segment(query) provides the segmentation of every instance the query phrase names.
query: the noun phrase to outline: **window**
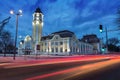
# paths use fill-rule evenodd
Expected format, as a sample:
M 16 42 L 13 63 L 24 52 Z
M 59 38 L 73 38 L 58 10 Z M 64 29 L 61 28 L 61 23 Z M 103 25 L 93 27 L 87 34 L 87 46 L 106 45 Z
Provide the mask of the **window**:
M 76 46 L 76 43 L 74 41 L 73 46 Z
M 67 44 L 67 41 L 64 41 L 65 44 Z
M 71 53 L 73 51 L 71 46 L 70 49 Z
M 65 52 L 67 52 L 67 49 L 65 49 Z
M 56 47 L 58 44 L 58 42 L 55 42 Z
M 47 43 L 45 41 L 45 46 L 47 46 Z
M 48 51 L 49 53 L 49 49 L 48 47 Z
M 54 48 L 52 48 L 52 52 L 54 52 Z
M 58 36 L 56 36 L 55 39 L 58 39 Z
M 60 42 L 60 45 L 63 45 L 63 42 Z
M 46 53 L 46 48 L 45 51 Z
M 51 46 L 55 45 L 54 44 L 54 42 L 51 42 Z
M 73 47 L 73 52 L 75 52 L 75 47 Z
M 63 52 L 63 48 L 60 48 L 60 52 Z
M 56 52 L 58 52 L 58 48 L 56 48 Z

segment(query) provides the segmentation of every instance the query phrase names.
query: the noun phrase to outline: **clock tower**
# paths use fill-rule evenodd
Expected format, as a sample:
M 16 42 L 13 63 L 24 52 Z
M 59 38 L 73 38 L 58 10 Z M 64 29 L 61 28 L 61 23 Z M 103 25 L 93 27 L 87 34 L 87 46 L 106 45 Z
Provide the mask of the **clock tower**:
M 35 49 L 40 50 L 40 46 L 42 34 L 43 20 L 43 15 L 41 10 L 39 9 L 41 8 L 37 8 L 33 14 L 33 19 L 32 23 L 33 27 L 32 37 L 33 45 L 33 49 L 34 49 L 37 50 Z

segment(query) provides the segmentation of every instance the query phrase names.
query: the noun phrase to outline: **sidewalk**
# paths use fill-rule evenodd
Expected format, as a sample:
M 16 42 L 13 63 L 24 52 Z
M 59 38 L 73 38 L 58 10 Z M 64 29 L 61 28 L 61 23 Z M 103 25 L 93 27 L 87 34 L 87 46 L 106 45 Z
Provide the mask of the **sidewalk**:
M 18 56 L 17 54 L 14 61 L 13 56 L 9 56 L 3 57 L 5 56 L 0 56 L 0 64 L 3 63 L 7 63 L 20 62 L 28 61 L 39 60 L 48 59 L 61 58 L 72 57 L 74 56 L 60 56 L 46 55 L 20 55 Z
M 0 56 L 0 64 L 5 63 L 15 63 L 20 62 L 33 61 L 38 61 L 49 60 L 53 59 L 51 60 L 58 59 L 69 59 L 70 58 L 74 60 L 79 59 L 83 60 L 82 59 L 94 58 L 98 58 L 102 56 L 103 57 L 107 57 L 108 56 L 109 58 L 109 55 L 81 55 L 67 56 L 61 56 L 47 55 L 18 55 L 20 56 L 16 55 L 15 60 L 13 60 L 13 56 L 5 56 L 7 57 Z M 112 55 L 112 57 L 116 57 L 118 55 Z
M 43 65 L 47 64 L 62 63 L 69 62 L 84 61 L 99 60 L 103 60 L 103 59 L 107 60 L 111 58 L 110 57 L 104 56 L 82 56 L 84 55 L 80 56 L 68 56 L 64 57 L 56 56 L 58 57 L 54 56 L 47 56 L 49 55 L 45 56 L 42 55 L 36 58 L 35 54 L 34 56 L 31 56 L 34 58 L 29 58 L 29 56 L 23 56 L 25 55 L 21 56 L 16 56 L 14 61 L 13 58 L 14 57 L 1 57 L 0 55 L 0 67 L 9 68 L 7 67 L 11 68 L 16 67 L 30 66 L 41 65 L 45 64 Z
M 7 63 L 14 62 L 25 61 L 23 57 L 16 57 L 14 61 L 13 58 L 14 57 L 7 57 L 9 56 L 5 57 L 0 56 L 0 63 Z

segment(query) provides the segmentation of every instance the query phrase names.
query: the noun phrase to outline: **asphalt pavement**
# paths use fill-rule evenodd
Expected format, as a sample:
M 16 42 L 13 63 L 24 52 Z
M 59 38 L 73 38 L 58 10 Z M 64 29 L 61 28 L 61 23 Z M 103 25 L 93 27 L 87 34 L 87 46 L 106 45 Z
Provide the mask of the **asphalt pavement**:
M 84 75 L 78 75 L 72 78 L 66 79 L 64 80 L 120 80 L 120 62 L 119 64 L 113 65 L 110 66 L 100 70 L 89 73 L 88 73 Z
M 28 60 L 24 60 L 24 57 L 20 58 L 22 57 L 17 58 L 17 60 L 15 61 L 11 60 L 11 58 L 0 58 L 1 61 L 0 66 L 0 80 L 120 80 L 120 56 L 118 55 L 93 55 L 89 56 L 89 55 L 87 56 L 75 56 L 67 57 L 67 56 L 63 58 L 59 57 L 46 57 L 35 60 L 31 59 L 31 58 Z M 7 62 L 8 61 L 13 61 L 11 62 Z M 6 62 L 4 62 L 5 60 Z
M 18 67 L 10 68 L 8 67 L 4 68 L 6 67 L 2 68 L 1 66 L 0 71 L 0 73 L 3 73 L 0 75 L 0 79 L 3 80 L 22 80 L 27 79 L 25 80 L 29 79 L 30 80 L 29 78 L 40 75 L 49 74 L 56 72 L 57 72 L 68 69 L 79 66 L 83 66 L 82 65 L 94 63 L 109 60 L 107 59 L 101 59 L 103 60 L 98 60 L 84 61 L 69 62 L 65 63 L 67 62 L 60 63 L 48 64 L 42 65 L 30 66 L 22 67 Z

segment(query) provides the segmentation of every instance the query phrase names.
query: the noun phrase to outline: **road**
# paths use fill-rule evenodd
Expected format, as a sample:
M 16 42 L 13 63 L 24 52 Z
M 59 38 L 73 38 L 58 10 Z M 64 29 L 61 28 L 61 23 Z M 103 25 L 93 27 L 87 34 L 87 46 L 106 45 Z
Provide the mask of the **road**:
M 101 62 L 99 62 L 91 65 L 85 66 L 84 67 L 86 70 L 77 74 L 72 76 L 72 77 L 65 78 L 64 80 L 120 80 L 120 59 L 112 59 L 107 61 Z
M 0 66 L 0 74 L 1 72 L 0 78 L 1 80 L 120 80 L 119 75 L 117 78 L 119 79 L 113 79 L 111 78 L 109 79 L 109 77 L 117 77 L 115 76 L 120 74 L 119 66 L 120 68 L 119 62 L 120 64 L 120 58 L 115 56 L 89 56 L 81 59 L 81 57 L 74 57 L 66 58 L 66 57 L 62 59 L 58 58 L 45 60 L 46 61 L 36 61 L 38 62 L 33 61 L 33 62 L 31 61 L 19 63 L 8 64 L 4 66 L 5 65 Z M 112 74 L 116 74 L 115 73 L 117 69 L 118 73 L 117 71 L 116 75 L 112 76 Z M 111 76 L 108 76 L 108 74 L 111 75 Z
M 109 66 L 109 68 L 107 67 L 103 69 L 101 69 L 97 71 L 92 72 L 92 73 L 93 74 L 89 73 L 86 75 L 79 75 L 75 76 L 72 78 L 64 79 L 67 80 L 120 80 L 120 63 L 115 65 Z

